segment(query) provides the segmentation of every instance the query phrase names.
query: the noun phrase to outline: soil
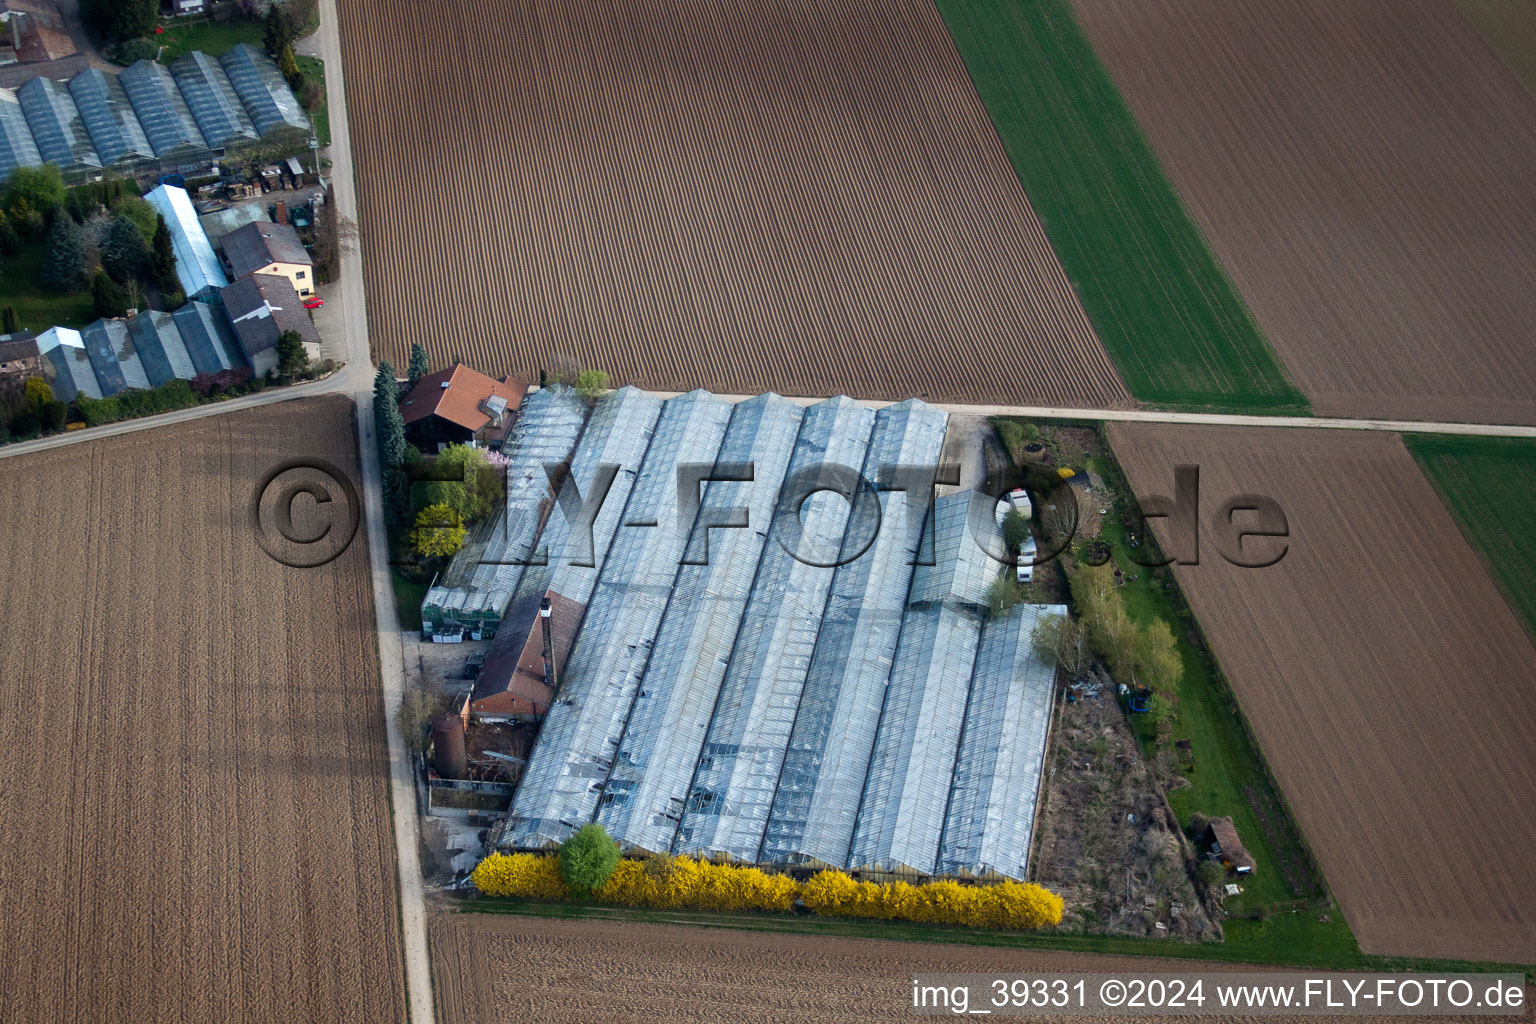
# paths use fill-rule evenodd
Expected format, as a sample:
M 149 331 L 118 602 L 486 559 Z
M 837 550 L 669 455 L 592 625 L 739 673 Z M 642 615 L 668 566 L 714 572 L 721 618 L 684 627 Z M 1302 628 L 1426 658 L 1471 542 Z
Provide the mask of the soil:
M 1161 793 L 1174 781 L 1168 768 L 1145 758 L 1136 741 L 1107 674 L 1101 670 L 1069 688 L 1075 700 L 1058 699 L 1049 757 L 1049 782 L 1034 879 L 1064 896 L 1067 904 L 1063 927 L 1091 932 L 1210 941 L 1222 938 L 1192 879 L 1195 859 Z
M 1536 423 L 1536 361 L 1530 358 L 1531 326 L 1536 320 L 1536 100 L 1449 0 L 1281 0 L 1243 5 L 1217 0 L 1074 0 L 1075 11 L 1190 210 L 1291 376 L 1320 415 Z
M 1536 897 L 1528 882 L 1536 868 L 1536 818 L 1514 810 L 1536 804 L 1536 710 L 1525 684 L 1536 678 L 1536 648 L 1398 436 L 1379 433 L 1116 424 L 1108 436 L 1136 494 L 1168 493 L 1175 464 L 1199 465 L 1202 511 L 1239 494 L 1271 495 L 1287 516 L 1288 547 L 1282 560 L 1267 569 L 1241 569 L 1222 558 L 1208 517 L 1203 517 L 1199 565 L 1175 565 L 1174 572 L 1357 939 L 1367 953 L 1536 963 Z
M 425 19 L 411 0 L 361 0 L 340 7 L 355 158 L 375 172 L 359 177 L 360 215 L 374 352 L 403 366 L 413 342 L 424 343 L 435 366 L 461 359 L 487 373 L 537 380 L 540 371 L 586 366 L 652 389 L 955 400 L 1120 408 L 1131 401 L 1051 248 L 937 11 L 928 0 L 865 0 L 829 5 L 802 0 L 638 5 L 614 0 L 446 3 Z M 400 28 L 409 24 L 411 59 L 402 59 Z
M 0 605 L 0 1020 L 115 1024 L 203 1021 L 403 1022 L 405 1001 L 387 779 L 387 758 L 366 537 L 361 530 L 339 558 L 319 568 L 288 569 L 259 548 L 248 515 L 265 473 L 289 460 L 324 459 L 360 486 L 350 401 L 328 398 L 293 401 L 7 459 L 0 496 L 0 563 L 8 568 Z M 295 508 L 294 527 L 312 537 L 307 511 Z

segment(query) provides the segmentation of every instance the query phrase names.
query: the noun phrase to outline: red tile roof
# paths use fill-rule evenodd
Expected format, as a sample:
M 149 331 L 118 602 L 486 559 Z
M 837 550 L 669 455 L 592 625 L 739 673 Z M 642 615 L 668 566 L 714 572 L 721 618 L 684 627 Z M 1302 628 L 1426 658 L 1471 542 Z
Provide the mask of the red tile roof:
M 506 400 L 509 413 L 517 411 L 528 386 L 510 378 L 500 382 L 461 364 L 426 376 L 401 400 L 400 407 L 404 423 L 408 425 L 434 414 L 473 432 L 478 432 L 490 422 L 490 416 L 481 409 L 481 404 L 494 394 Z

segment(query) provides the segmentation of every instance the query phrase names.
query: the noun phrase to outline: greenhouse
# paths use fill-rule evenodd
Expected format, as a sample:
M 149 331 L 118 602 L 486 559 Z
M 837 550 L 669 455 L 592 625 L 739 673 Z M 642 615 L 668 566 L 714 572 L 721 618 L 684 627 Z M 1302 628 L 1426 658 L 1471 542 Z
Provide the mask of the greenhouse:
M 43 162 L 15 90 L 0 88 L 0 179 L 6 178 L 14 168 L 21 166 L 37 166 Z
M 876 412 L 843 397 L 803 408 L 772 394 L 732 404 L 700 390 L 662 402 L 628 387 L 598 400 L 571 456 L 570 474 L 584 499 L 600 489 L 599 467 L 618 467 L 593 525 L 592 565 L 574 565 L 573 526 L 551 501 L 541 536 L 519 535 L 518 550 L 544 549 L 548 562 L 521 570 L 513 604 L 559 594 L 577 632 L 497 846 L 507 849 L 548 849 L 591 820 L 603 824 L 628 851 L 690 854 L 793 868 L 839 867 L 884 876 L 1024 877 L 1051 706 L 1054 670 L 1035 659 L 1031 639 L 1037 619 L 1058 610 L 1024 606 L 990 617 L 987 602 L 992 583 L 1005 569 L 991 501 L 965 491 L 936 500 L 857 482 L 882 480 L 881 466 L 937 464 L 948 416 L 914 399 Z M 697 511 L 680 504 L 680 469 L 687 465 L 737 473 L 750 462 L 753 478 L 703 482 Z M 534 486 L 513 478 L 513 495 Z
M 156 157 L 166 160 L 199 160 L 212 155 L 212 149 L 205 140 L 175 80 L 167 68 L 145 58 L 123 70 L 118 77 Z
M 221 64 L 201 51 L 194 51 L 177 58 L 170 66 L 170 70 L 204 139 L 212 146 L 223 147 L 242 140 L 254 140 L 259 137 L 250 116 Z
M 278 67 L 266 54 L 246 43 L 239 43 L 221 56 L 219 62 L 250 118 L 258 134 L 264 137 L 275 129 L 288 128 L 307 133 L 310 127 L 309 121 Z
M 76 74 L 70 81 L 68 88 L 103 165 L 115 166 L 153 160 L 155 154 L 119 78 L 94 67 Z
M 102 162 L 93 145 L 80 112 L 66 87 L 49 78 L 39 76 L 23 84 L 17 91 L 17 96 L 42 160 L 56 165 L 66 174 L 101 168 Z

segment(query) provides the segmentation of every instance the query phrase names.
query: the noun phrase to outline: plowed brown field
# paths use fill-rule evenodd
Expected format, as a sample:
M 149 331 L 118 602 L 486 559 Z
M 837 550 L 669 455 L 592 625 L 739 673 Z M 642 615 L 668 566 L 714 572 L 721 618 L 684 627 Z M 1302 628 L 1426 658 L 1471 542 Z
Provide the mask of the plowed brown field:
M 1136 114 L 1168 172 L 1288 370 L 1320 415 L 1536 423 L 1536 361 L 1531 358 L 1532 325 L 1536 320 L 1536 101 L 1449 0 L 1276 0 L 1255 4 L 1221 0 L 1073 0 L 1081 22 Z
M 1133 976 L 1266 971 L 1262 967 L 1164 959 L 748 931 L 600 920 L 554 920 L 507 915 L 439 914 L 430 924 L 434 983 L 441 1024 L 760 1024 L 789 1021 L 828 1024 L 913 1021 L 913 975 L 920 973 L 998 974 L 1010 977 L 1048 973 L 1100 973 Z M 1204 1017 L 1164 1017 L 1170 1021 L 1260 1021 L 1282 1024 L 1287 1018 L 1220 1015 L 1211 1007 L 1215 996 L 1208 991 Z M 1442 1024 L 1466 1018 L 1432 1017 L 1374 1019 Z M 1086 1024 L 1126 1018 L 1076 1016 L 1067 1019 Z
M 351 403 L 315 398 L 0 461 L 0 564 L 7 566 L 0 613 L 0 1020 L 54 1024 L 401 1022 L 405 1005 L 368 552 L 362 532 L 339 559 L 319 569 L 285 569 L 259 549 L 248 520 L 249 504 L 264 473 L 289 458 L 319 456 L 357 478 Z M 314 525 L 295 515 L 295 527 L 310 536 Z
M 717 3 L 602 0 L 445 0 L 425 18 L 410 0 L 354 0 L 342 6 L 341 24 L 360 190 L 360 225 L 375 353 L 403 365 L 412 342 L 423 342 L 437 365 L 459 358 L 488 372 L 526 376 L 572 363 L 607 370 L 616 381 L 657 388 L 823 395 L 1123 406 L 1129 399 L 1046 239 L 931 0 L 726 0 Z
M 1536 963 L 1536 819 L 1528 811 L 1536 802 L 1536 649 L 1398 436 L 1386 434 L 1114 424 L 1109 438 L 1138 495 L 1172 494 L 1175 464 L 1198 465 L 1203 536 L 1197 566 L 1176 566 L 1176 573 L 1364 952 Z M 1289 520 L 1289 550 L 1278 564 L 1266 569 L 1238 569 L 1219 555 L 1209 524 L 1225 500 L 1244 493 L 1268 495 L 1281 504 Z

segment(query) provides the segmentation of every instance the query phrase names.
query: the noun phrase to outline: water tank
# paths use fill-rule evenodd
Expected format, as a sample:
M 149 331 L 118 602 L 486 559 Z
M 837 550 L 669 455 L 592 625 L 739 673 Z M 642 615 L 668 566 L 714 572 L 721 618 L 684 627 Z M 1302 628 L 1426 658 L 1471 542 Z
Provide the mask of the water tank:
M 432 738 L 434 749 L 433 765 L 439 776 L 449 779 L 461 779 L 465 777 L 467 769 L 465 738 L 461 719 L 453 715 L 443 715 L 432 722 Z

